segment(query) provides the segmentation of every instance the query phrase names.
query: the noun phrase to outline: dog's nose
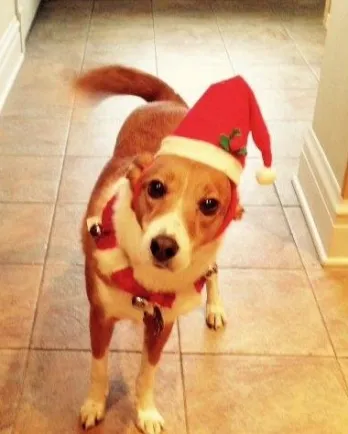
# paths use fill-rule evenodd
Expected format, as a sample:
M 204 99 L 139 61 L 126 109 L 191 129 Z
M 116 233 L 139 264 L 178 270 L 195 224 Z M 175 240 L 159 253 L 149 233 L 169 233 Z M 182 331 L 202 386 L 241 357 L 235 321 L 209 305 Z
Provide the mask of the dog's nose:
M 176 255 L 179 249 L 177 242 L 172 238 L 168 236 L 161 235 L 152 239 L 150 247 L 152 254 L 157 261 L 162 262 L 168 261 Z

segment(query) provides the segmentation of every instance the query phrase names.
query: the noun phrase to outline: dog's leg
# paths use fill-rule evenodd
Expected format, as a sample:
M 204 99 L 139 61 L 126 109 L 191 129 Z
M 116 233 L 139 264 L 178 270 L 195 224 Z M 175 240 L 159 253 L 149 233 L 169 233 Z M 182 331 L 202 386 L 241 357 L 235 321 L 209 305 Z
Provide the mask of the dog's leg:
M 222 302 L 218 286 L 218 276 L 217 271 L 208 278 L 206 283 L 207 291 L 206 314 L 206 322 L 208 327 L 216 330 L 221 328 L 225 326 L 226 322 L 226 316 L 224 308 Z
M 164 347 L 169 337 L 174 324 L 166 324 L 161 334 L 156 337 L 153 332 L 153 328 L 149 325 L 145 324 L 145 328 L 144 343 L 141 366 L 136 385 L 137 411 L 137 427 L 145 434 L 159 434 L 162 430 L 164 426 L 164 420 L 156 408 L 154 400 L 154 384 L 156 369 L 158 364 Z
M 93 427 L 105 417 L 105 406 L 108 393 L 108 350 L 114 327 L 115 321 L 111 319 L 105 319 L 98 310 L 91 308 L 90 315 L 90 332 L 92 352 L 91 377 L 88 395 L 81 409 L 81 421 L 85 429 Z

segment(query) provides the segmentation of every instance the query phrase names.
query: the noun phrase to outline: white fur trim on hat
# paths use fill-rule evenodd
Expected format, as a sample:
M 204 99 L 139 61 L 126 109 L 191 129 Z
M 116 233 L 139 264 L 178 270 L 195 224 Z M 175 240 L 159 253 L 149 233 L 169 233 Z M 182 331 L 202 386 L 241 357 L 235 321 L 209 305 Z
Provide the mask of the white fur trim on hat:
M 174 155 L 192 160 L 209 166 L 217 170 L 222 172 L 237 185 L 239 184 L 240 178 L 243 168 L 240 162 L 234 157 L 226 151 L 208 142 L 177 136 L 168 136 L 163 141 L 160 149 L 156 155 Z
M 275 170 L 271 168 L 263 167 L 263 168 L 258 170 L 256 174 L 256 177 L 259 184 L 264 185 L 268 185 L 274 183 L 274 182 L 276 178 L 276 174 Z

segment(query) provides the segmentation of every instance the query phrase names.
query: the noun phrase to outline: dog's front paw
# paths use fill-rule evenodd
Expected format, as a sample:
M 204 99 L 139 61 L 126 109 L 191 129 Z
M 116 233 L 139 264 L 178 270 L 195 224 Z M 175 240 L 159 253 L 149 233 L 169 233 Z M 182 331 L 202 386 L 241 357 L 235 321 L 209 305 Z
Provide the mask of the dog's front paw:
M 164 420 L 160 413 L 158 412 L 156 408 L 149 408 L 151 409 L 138 410 L 137 421 L 137 427 L 145 434 L 160 434 L 164 427 Z
M 86 430 L 93 427 L 99 423 L 103 419 L 105 415 L 105 402 L 99 402 L 91 399 L 87 399 L 83 405 L 80 412 L 81 421 L 82 425 Z
M 206 309 L 206 322 L 208 327 L 212 329 L 217 330 L 224 327 L 225 326 L 227 321 L 226 318 L 226 314 L 224 309 L 222 305 L 218 304 L 207 304 Z

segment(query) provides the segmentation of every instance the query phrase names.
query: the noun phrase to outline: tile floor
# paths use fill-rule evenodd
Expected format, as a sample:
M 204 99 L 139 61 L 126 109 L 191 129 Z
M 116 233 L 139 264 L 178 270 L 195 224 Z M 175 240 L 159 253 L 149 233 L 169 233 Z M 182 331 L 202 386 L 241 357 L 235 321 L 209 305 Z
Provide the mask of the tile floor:
M 290 1 L 226 0 L 52 0 L 43 2 L 28 42 L 26 59 L 0 117 L 0 219 L 1 223 L 0 264 L 0 433 L 79 433 L 77 414 L 87 388 L 89 364 L 88 310 L 84 291 L 82 261 L 78 236 L 80 221 L 88 195 L 99 171 L 113 147 L 116 134 L 126 114 L 141 102 L 131 97 L 109 98 L 91 114 L 85 103 L 70 92 L 68 82 L 72 74 L 98 65 L 121 62 L 143 68 L 166 79 L 192 103 L 210 83 L 237 73 L 244 74 L 254 87 L 270 127 L 279 177 L 275 187 L 258 187 L 254 179 L 254 170 L 259 161 L 258 151 L 252 150 L 242 187 L 242 195 L 247 211 L 244 220 L 231 228 L 220 256 L 221 284 L 229 319 L 227 330 L 216 334 L 205 328 L 203 310 L 199 310 L 181 320 L 167 347 L 158 380 L 158 402 L 167 420 L 167 433 L 274 434 L 344 434 L 348 432 L 348 272 L 324 272 L 320 267 L 290 180 L 296 170 L 304 132 L 312 119 L 325 36 L 321 23 L 321 7 L 298 8 Z M 141 331 L 126 323 L 118 328 L 113 341 L 111 393 L 107 418 L 95 433 L 133 433 L 133 384 L 139 362 Z

